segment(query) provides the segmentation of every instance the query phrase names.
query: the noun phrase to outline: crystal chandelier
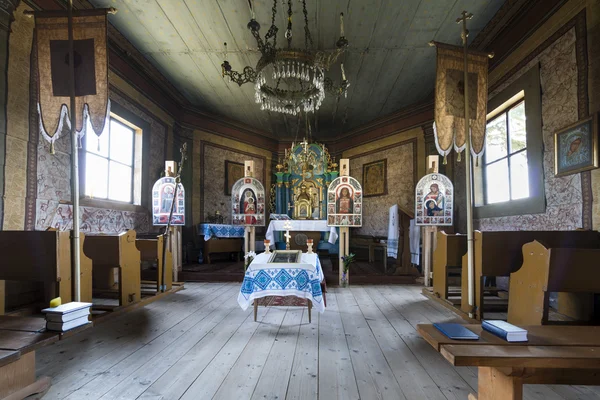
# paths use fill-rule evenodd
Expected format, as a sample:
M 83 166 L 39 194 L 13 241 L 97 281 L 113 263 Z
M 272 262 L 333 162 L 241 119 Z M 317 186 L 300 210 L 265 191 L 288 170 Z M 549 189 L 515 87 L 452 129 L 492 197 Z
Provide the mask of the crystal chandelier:
M 251 7 L 252 17 L 247 26 L 257 42 L 261 57 L 255 68 L 247 66 L 240 72 L 234 71 L 227 59 L 227 44 L 225 43 L 225 60 L 222 65 L 222 74 L 239 85 L 251 82 L 255 84 L 255 102 L 260 104 L 261 110 L 265 110 L 295 115 L 301 112 L 313 112 L 319 109 L 327 93 L 337 96 L 346 95 L 350 83 L 346 79 L 343 63 L 341 65 L 342 82 L 338 87 L 331 79 L 325 77 L 325 73 L 346 49 L 349 41 L 344 37 L 343 13 L 340 14 L 340 37 L 336 43 L 336 50 L 315 50 L 308 24 L 308 16 L 306 6 L 306 0 L 302 0 L 304 19 L 305 49 L 292 48 L 292 0 L 288 0 L 288 22 L 285 34 L 287 48 L 276 48 L 278 28 L 275 24 L 278 0 L 273 0 L 271 25 L 263 40 L 259 33 L 260 25 L 256 20 L 252 3 Z

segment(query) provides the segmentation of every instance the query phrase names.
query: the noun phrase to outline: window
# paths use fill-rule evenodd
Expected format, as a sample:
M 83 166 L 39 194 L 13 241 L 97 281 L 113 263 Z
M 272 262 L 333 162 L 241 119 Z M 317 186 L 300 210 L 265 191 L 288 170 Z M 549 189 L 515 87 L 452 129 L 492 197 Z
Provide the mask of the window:
M 486 143 L 484 157 L 485 204 L 490 204 L 525 198 L 529 197 L 529 186 L 525 108 L 525 101 L 521 100 L 507 108 L 488 120 L 486 128 Z
M 517 215 L 543 213 L 546 209 L 545 198 L 543 161 L 544 151 L 542 132 L 542 116 L 540 74 L 539 65 L 536 65 L 490 99 L 488 106 L 490 112 L 487 116 L 485 152 L 478 165 L 474 163 L 472 167 L 473 171 L 474 199 L 474 215 L 475 219 Z
M 109 126 L 98 139 L 93 135 L 86 135 L 85 154 L 85 195 L 91 198 L 117 201 L 127 203 L 134 203 L 135 195 L 134 184 L 136 180 L 134 176 L 136 168 L 136 141 L 136 137 L 141 135 L 140 129 L 121 120 L 111 115 Z

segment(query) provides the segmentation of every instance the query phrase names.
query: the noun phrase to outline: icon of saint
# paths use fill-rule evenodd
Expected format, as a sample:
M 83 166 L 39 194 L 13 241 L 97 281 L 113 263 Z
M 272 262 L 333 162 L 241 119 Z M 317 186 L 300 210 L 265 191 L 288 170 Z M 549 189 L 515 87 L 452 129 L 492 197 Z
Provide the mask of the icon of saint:
M 336 204 L 337 214 L 353 214 L 353 205 L 354 203 L 350 191 L 347 187 L 343 187 L 340 192 L 339 198 L 337 199 Z

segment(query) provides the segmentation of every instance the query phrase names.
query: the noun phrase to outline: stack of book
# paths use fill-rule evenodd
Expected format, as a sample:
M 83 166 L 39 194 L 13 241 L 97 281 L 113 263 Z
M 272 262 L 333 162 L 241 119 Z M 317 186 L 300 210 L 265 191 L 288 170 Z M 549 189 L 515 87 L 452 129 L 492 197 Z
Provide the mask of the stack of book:
M 501 320 L 483 320 L 482 323 L 482 329 L 491 333 L 509 342 L 527 342 L 527 330 L 523 329 Z
M 45 314 L 46 322 L 46 329 L 48 330 L 64 332 L 90 323 L 89 319 L 90 313 L 91 303 L 71 302 L 59 306 L 42 310 Z

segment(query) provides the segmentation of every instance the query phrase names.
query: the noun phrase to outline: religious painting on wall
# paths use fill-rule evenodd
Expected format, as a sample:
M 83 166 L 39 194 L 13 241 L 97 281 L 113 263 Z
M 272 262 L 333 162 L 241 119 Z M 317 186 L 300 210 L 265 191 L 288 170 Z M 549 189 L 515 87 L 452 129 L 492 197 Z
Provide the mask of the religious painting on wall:
M 451 181 L 444 175 L 438 173 L 435 173 L 424 176 L 418 183 L 415 192 L 415 211 L 416 225 L 437 226 L 444 226 L 453 225 L 453 186 Z
M 265 226 L 265 191 L 263 186 L 260 181 L 252 177 L 243 177 L 233 184 L 232 191 L 232 224 L 246 226 Z M 243 165 L 242 170 L 243 173 Z
M 564 176 L 596 168 L 598 168 L 598 116 L 596 113 L 594 116 L 587 118 L 556 132 L 554 137 L 555 149 L 555 176 Z
M 385 159 L 365 164 L 363 166 L 363 179 L 364 191 L 363 193 L 364 197 L 378 196 L 387 194 L 387 159 Z
M 167 226 L 175 193 L 175 186 L 176 182 L 174 177 L 162 177 L 154 184 L 152 192 L 152 202 L 153 226 Z M 180 183 L 177 190 L 177 200 L 173 209 L 173 214 L 171 220 L 171 224 L 176 226 L 185 225 L 185 191 L 182 184 Z
M 225 195 L 232 195 L 232 185 L 239 180 L 245 176 L 244 169 L 244 164 L 231 161 L 225 160 Z
M 328 191 L 328 205 L 327 203 L 328 216 L 327 221 L 329 226 L 337 226 L 362 227 L 362 201 L 363 193 L 362 186 L 355 178 L 347 176 L 342 176 L 333 180 L 329 186 Z

